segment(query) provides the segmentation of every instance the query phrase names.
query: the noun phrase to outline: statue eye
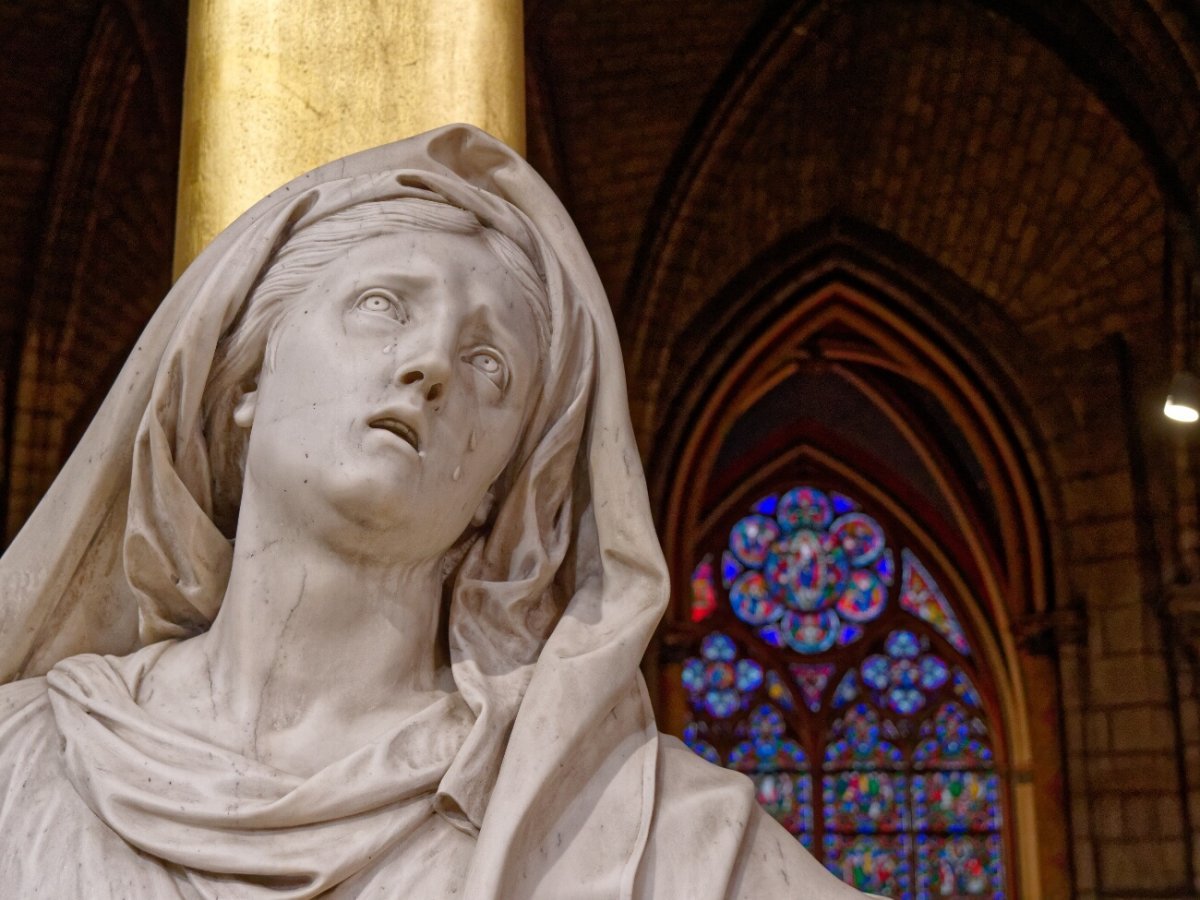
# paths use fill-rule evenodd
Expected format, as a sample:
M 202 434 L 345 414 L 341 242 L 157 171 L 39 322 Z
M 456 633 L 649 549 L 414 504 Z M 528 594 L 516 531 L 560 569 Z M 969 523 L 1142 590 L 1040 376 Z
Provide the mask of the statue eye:
M 477 349 L 469 352 L 464 358 L 467 362 L 491 380 L 502 390 L 507 386 L 508 375 L 507 370 L 501 358 L 495 351 L 488 349 Z
M 373 288 L 362 293 L 356 303 L 356 308 L 372 313 L 390 316 L 402 322 L 407 318 L 400 300 L 393 294 L 385 289 Z

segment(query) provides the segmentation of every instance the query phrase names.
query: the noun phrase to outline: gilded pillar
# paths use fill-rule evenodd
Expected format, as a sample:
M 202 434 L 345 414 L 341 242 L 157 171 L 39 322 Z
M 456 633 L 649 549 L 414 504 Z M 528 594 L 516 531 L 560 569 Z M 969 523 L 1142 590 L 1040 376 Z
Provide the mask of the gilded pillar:
M 455 121 L 475 124 L 524 151 L 523 19 L 521 0 L 401 0 L 381 3 L 349 0 L 193 0 L 190 6 L 175 256 L 175 272 L 181 271 L 216 234 L 264 194 L 307 170 L 341 156 Z

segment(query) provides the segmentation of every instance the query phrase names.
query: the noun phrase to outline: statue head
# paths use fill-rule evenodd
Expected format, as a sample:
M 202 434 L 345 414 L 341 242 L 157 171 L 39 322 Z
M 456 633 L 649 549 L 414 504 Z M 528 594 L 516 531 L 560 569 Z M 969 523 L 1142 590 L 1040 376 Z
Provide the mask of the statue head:
M 219 343 L 204 397 L 205 434 L 212 471 L 214 521 L 231 537 L 242 497 L 252 426 L 263 401 L 274 405 L 255 440 L 267 462 L 261 473 L 298 498 L 326 487 L 353 517 L 368 518 L 379 512 L 379 529 L 391 522 L 409 522 L 409 543 L 424 538 L 435 544 L 413 550 L 447 550 L 445 526 L 454 531 L 450 543 L 482 526 L 505 489 L 505 473 L 516 460 L 533 393 L 543 371 L 550 338 L 548 296 L 539 264 L 510 237 L 484 224 L 475 213 L 432 199 L 409 197 L 355 204 L 291 234 L 272 257 L 237 319 Z M 402 458 L 373 468 L 360 465 L 360 455 L 397 454 Z M 277 372 L 280 342 L 298 335 L 296 353 L 283 353 L 288 370 Z M 435 433 L 456 433 L 435 446 Z M 404 456 L 414 462 L 405 476 Z M 475 528 L 457 526 L 466 518 Z

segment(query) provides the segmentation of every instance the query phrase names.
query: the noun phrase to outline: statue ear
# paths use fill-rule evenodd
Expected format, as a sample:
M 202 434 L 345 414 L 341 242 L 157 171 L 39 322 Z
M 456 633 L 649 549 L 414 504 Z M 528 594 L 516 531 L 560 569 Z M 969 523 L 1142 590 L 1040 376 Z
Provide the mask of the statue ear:
M 256 409 L 257 399 L 257 393 L 256 388 L 243 392 L 233 412 L 233 421 L 242 428 L 249 429 L 252 425 Z
M 471 523 L 474 527 L 480 528 L 489 520 L 495 500 L 493 490 L 489 489 L 485 494 L 472 518 Z

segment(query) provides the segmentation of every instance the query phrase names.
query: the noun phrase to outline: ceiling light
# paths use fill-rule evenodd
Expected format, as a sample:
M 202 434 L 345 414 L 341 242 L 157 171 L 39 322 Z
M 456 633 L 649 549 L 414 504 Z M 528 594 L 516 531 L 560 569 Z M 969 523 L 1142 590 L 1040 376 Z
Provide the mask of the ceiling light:
M 1188 371 L 1184 370 L 1176 373 L 1172 381 L 1164 409 L 1164 415 L 1176 421 L 1190 423 L 1200 420 L 1200 378 Z

